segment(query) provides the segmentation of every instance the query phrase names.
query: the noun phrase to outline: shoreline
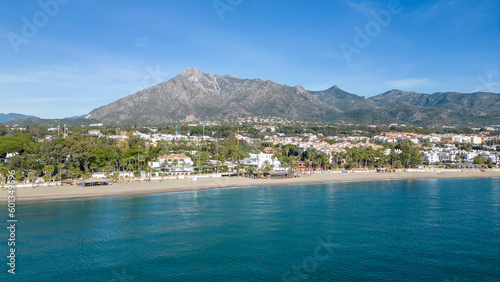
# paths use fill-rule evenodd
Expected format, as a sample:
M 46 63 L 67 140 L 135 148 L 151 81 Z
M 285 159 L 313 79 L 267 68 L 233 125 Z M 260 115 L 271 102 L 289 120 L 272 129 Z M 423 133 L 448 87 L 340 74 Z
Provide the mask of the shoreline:
M 143 181 L 139 181 L 115 183 L 109 186 L 82 187 L 78 186 L 54 186 L 22 187 L 16 187 L 16 202 L 35 202 L 59 200 L 67 200 L 119 196 L 134 196 L 174 192 L 192 191 L 221 188 L 237 188 L 261 186 L 271 186 L 351 182 L 357 182 L 385 180 L 426 179 L 451 178 L 483 178 L 500 177 L 500 170 L 490 170 L 485 172 L 477 171 L 438 171 L 438 173 L 431 171 L 382 173 L 369 172 L 301 174 L 298 178 L 278 179 L 256 179 L 240 177 L 198 177 L 194 183 L 192 178 Z M 1 203 L 7 203 L 8 189 L 0 191 Z

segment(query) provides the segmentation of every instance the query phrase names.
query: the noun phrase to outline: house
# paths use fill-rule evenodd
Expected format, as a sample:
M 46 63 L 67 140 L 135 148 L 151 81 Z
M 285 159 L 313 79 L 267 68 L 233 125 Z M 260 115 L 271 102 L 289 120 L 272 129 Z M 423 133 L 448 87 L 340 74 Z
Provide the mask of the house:
M 482 143 L 482 138 L 477 136 L 472 136 L 471 139 L 471 143 L 475 145 L 478 145 Z
M 436 136 L 432 136 L 428 138 L 428 141 L 431 143 L 436 143 L 441 142 L 441 138 Z
M 261 152 L 257 154 L 250 154 L 250 157 L 242 160 L 241 159 L 240 164 L 247 166 L 257 166 L 259 169 L 268 166 L 273 166 L 273 169 L 277 169 L 281 167 L 281 163 L 276 156 L 273 159 L 273 154 L 266 154 Z
M 435 151 L 430 151 L 428 152 L 424 152 L 424 156 L 423 161 L 429 163 L 429 164 L 433 164 L 439 162 L 439 156 L 437 152 Z
M 172 173 L 178 174 L 183 173 L 189 173 L 193 172 L 193 164 L 194 164 L 190 157 L 187 156 L 182 154 L 172 154 L 168 156 L 163 156 L 158 158 L 158 162 L 161 168 L 167 170 Z

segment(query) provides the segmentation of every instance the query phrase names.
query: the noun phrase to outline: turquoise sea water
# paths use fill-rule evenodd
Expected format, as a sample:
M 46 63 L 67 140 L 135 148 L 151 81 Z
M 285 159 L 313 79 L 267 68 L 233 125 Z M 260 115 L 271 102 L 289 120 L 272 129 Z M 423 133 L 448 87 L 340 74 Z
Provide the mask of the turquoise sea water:
M 5 242 L 0 244 L 4 260 L 0 281 L 500 281 L 500 178 L 481 179 L 454 179 L 389 181 L 220 189 L 131 197 L 120 197 L 18 204 L 16 276 L 7 273 L 8 235 L 5 226 L 0 233 Z M 6 205 L 0 205 L 5 212 L 5 222 L 7 218 Z

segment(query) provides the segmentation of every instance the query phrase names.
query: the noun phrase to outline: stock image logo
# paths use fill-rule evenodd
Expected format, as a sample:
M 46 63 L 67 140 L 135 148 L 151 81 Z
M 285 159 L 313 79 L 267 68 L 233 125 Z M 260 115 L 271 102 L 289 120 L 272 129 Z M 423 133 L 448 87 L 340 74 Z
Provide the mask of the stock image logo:
M 362 50 L 368 47 L 374 38 L 378 37 L 382 31 L 382 29 L 388 27 L 392 21 L 392 17 L 402 12 L 403 10 L 400 1 L 392 0 L 387 3 L 387 8 L 378 11 L 372 10 L 370 12 L 372 19 L 365 24 L 363 28 L 357 26 L 353 28 L 355 34 L 352 40 L 352 44 L 345 42 L 341 42 L 339 46 L 345 59 L 348 63 L 352 63 L 352 56 L 355 54 L 360 54 Z
M 71 0 L 53 0 L 43 1 L 43 0 L 38 2 L 40 9 L 36 12 L 30 17 L 22 17 L 21 21 L 23 23 L 19 31 L 14 32 L 10 32 L 6 35 L 15 53 L 19 53 L 20 49 L 19 48 L 21 44 L 28 44 L 39 32 L 43 28 L 49 23 L 50 19 L 56 17 L 60 11 L 62 6 L 68 4 Z

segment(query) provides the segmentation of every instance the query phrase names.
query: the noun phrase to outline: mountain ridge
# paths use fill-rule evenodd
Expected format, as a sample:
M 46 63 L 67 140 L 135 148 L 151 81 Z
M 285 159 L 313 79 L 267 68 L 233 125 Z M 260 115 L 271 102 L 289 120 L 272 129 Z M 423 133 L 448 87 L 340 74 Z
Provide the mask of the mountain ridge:
M 157 124 L 185 120 L 189 116 L 194 116 L 196 120 L 210 120 L 254 116 L 272 116 L 304 121 L 321 121 L 339 123 L 378 124 L 405 123 L 422 126 L 445 125 L 454 125 L 458 126 L 500 124 L 500 94 L 485 92 L 466 93 L 450 92 L 437 92 L 430 94 L 393 89 L 369 98 L 342 90 L 336 85 L 321 91 L 309 91 L 299 85 L 291 86 L 276 83 L 270 80 L 254 79 L 241 79 L 234 76 L 205 73 L 196 68 L 188 68 L 171 79 L 92 110 L 85 118 L 112 124 L 130 124 L 140 122 L 144 124 Z
M 17 113 L 7 113 L 9 114 L 0 113 L 0 124 L 6 123 L 12 121 L 12 120 L 28 118 L 38 118 L 38 117 L 30 115 L 26 115 Z
M 428 94 L 394 89 L 369 98 L 350 93 L 341 89 L 336 85 L 322 91 L 308 91 L 299 85 L 289 86 L 263 79 L 241 79 L 233 76 L 204 73 L 196 68 L 188 68 L 170 80 L 148 88 L 91 111 L 87 117 L 112 123 L 158 123 L 178 121 L 192 115 L 199 119 L 218 119 L 251 116 L 274 116 L 300 120 L 308 120 L 350 123 L 389 123 L 396 122 L 426 125 L 449 123 L 460 125 L 466 125 L 476 122 L 487 123 L 491 121 L 500 123 L 500 94 L 481 92 L 466 94 L 455 92 L 439 92 Z

